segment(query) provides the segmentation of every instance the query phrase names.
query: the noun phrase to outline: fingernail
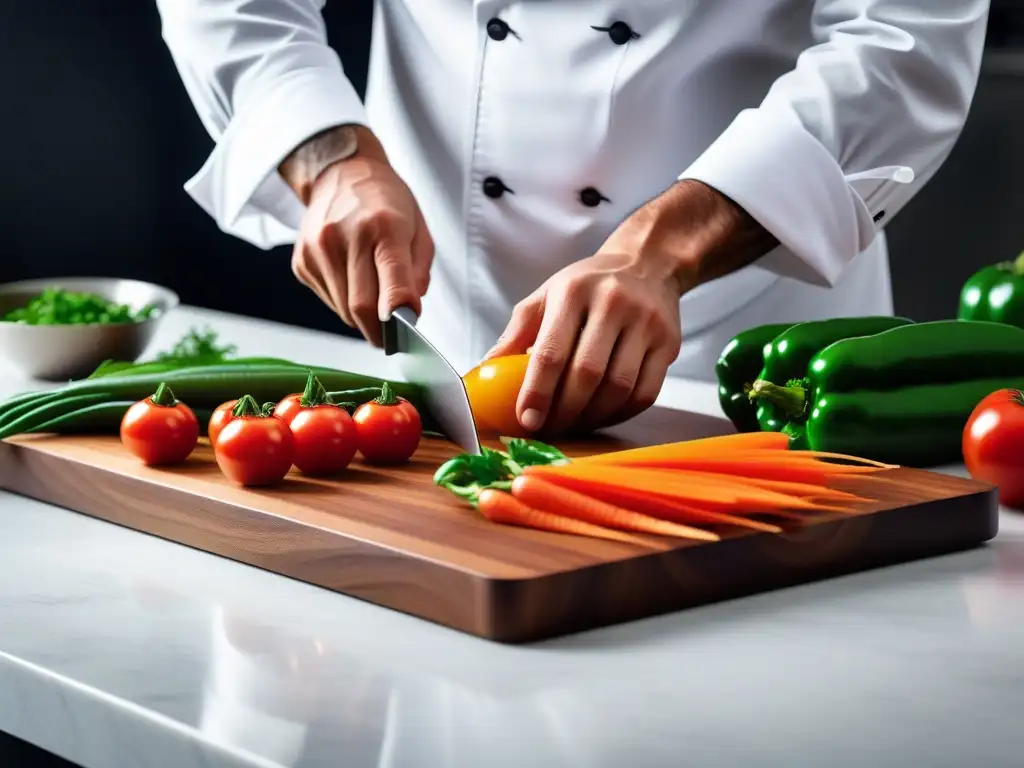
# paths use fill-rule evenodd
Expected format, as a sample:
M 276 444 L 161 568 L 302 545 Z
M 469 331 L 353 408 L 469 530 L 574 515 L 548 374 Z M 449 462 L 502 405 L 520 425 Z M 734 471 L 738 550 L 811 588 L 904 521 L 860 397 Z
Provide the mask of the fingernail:
M 522 423 L 525 428 L 531 431 L 535 431 L 541 428 L 543 424 L 543 415 L 538 409 L 527 409 L 523 414 L 522 419 Z

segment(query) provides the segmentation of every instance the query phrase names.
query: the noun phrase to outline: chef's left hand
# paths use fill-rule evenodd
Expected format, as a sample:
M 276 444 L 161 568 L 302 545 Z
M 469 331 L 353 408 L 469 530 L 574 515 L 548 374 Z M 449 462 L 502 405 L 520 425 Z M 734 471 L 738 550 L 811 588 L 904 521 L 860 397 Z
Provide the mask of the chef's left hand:
M 652 406 L 681 347 L 680 295 L 700 284 L 750 264 L 777 244 L 777 240 L 735 203 L 708 186 L 693 180 L 678 183 L 628 217 L 593 255 L 562 269 L 516 306 L 509 324 L 487 358 L 533 350 L 517 403 L 517 416 L 525 429 L 554 435 L 574 428 L 593 429 L 624 421 Z
M 681 337 L 679 310 L 680 288 L 669 259 L 643 248 L 637 233 L 628 224 L 619 228 L 594 255 L 575 263 L 555 274 L 531 295 L 517 305 L 507 329 L 487 357 L 521 352 L 534 347 L 516 408 L 521 423 L 527 430 L 558 434 L 572 427 L 602 426 L 629 418 L 655 403 L 669 367 L 680 351 Z

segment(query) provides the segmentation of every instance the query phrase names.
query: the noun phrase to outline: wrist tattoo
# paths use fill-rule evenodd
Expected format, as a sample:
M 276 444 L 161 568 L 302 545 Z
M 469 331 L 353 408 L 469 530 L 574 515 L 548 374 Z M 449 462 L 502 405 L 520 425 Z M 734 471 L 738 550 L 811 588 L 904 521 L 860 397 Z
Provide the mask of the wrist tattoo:
M 314 182 L 329 166 L 354 154 L 358 148 L 358 134 L 352 125 L 343 125 L 327 129 L 316 134 L 301 144 L 280 163 L 279 170 L 281 175 L 302 201 L 307 206 Z

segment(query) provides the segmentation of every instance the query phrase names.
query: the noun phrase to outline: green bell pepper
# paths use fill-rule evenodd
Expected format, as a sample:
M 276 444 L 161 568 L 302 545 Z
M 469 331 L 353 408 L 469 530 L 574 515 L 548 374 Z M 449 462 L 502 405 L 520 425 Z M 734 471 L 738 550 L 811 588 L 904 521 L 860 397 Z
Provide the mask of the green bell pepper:
M 942 320 L 896 327 L 879 333 L 836 341 L 813 356 L 803 379 L 783 387 L 761 379 L 753 384 L 751 398 L 770 403 L 788 418 L 785 430 L 791 437 L 792 448 L 841 453 L 899 465 L 923 467 L 961 462 L 963 430 L 975 406 L 996 389 L 1024 387 L 1024 329 L 987 321 Z
M 1024 328 L 1024 252 L 1015 261 L 999 263 L 985 267 L 973 274 L 965 283 L 961 291 L 957 318 L 964 320 L 976 320 L 1000 322 Z
M 843 317 L 809 321 L 795 325 L 774 339 L 764 350 L 764 364 L 756 379 L 782 386 L 806 376 L 809 362 L 816 354 L 834 342 L 853 337 L 872 335 L 912 323 L 910 319 L 888 316 L 865 316 L 861 317 Z M 788 421 L 786 414 L 779 412 L 774 402 L 769 399 L 760 399 L 756 406 L 756 418 L 762 431 L 782 431 Z
M 756 405 L 751 402 L 748 396 L 749 388 L 759 376 L 763 365 L 764 347 L 781 333 L 792 327 L 791 323 L 761 325 L 741 332 L 732 338 L 722 351 L 715 368 L 720 406 L 723 412 L 739 432 L 753 432 L 761 430 L 756 415 Z

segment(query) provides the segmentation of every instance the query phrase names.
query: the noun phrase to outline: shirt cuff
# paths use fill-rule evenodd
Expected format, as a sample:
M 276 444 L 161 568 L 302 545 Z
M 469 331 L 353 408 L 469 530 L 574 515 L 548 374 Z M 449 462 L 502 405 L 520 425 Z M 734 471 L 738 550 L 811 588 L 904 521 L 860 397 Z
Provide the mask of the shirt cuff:
M 679 178 L 701 181 L 733 200 L 779 240 L 780 246 L 757 262 L 759 266 L 781 276 L 831 288 L 836 283 L 846 265 L 873 241 L 877 229 L 871 211 L 849 182 L 834 157 L 803 126 L 795 115 L 787 111 L 770 112 L 762 109 L 742 110 L 726 130 Z
M 251 103 L 236 114 L 204 165 L 185 185 L 185 190 L 215 221 L 222 231 L 239 237 L 263 249 L 294 242 L 305 207 L 277 171 L 278 165 L 296 146 L 322 130 L 342 124 L 368 125 L 364 105 L 340 66 L 320 66 L 301 69 L 275 79 L 251 98 Z

